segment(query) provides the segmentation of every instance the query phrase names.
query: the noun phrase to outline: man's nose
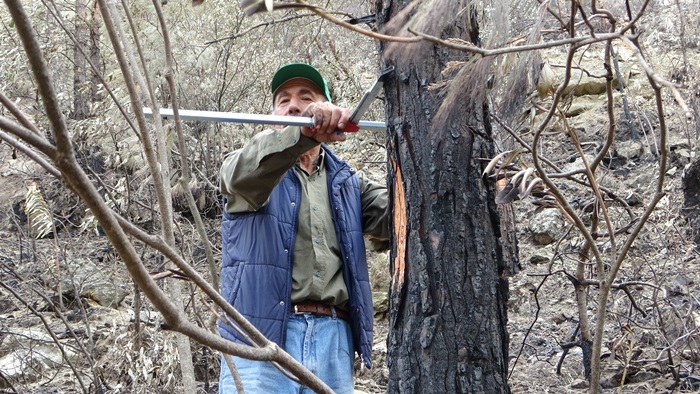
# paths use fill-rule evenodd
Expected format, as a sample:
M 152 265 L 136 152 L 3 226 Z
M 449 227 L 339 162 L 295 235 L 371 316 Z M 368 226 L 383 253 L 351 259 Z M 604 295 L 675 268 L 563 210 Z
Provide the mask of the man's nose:
M 285 115 L 292 116 L 298 116 L 302 114 L 303 110 L 300 100 L 295 98 L 291 98 L 289 104 L 287 107 L 287 114 Z

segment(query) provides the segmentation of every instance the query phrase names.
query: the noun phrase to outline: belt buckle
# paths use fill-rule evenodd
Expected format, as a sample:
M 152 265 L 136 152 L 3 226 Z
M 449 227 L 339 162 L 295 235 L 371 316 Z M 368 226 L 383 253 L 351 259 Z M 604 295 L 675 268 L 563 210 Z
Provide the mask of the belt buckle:
M 293 313 L 295 315 L 299 315 L 310 314 L 307 312 L 299 311 L 298 307 L 299 306 L 295 304 L 293 310 L 294 308 Z

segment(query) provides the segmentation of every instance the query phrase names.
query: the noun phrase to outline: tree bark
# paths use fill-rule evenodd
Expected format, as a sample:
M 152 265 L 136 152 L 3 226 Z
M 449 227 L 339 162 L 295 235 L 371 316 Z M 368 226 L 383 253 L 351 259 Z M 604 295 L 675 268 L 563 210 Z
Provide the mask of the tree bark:
M 92 64 L 96 69 L 90 73 L 91 87 L 90 85 L 91 99 L 92 102 L 96 102 L 102 100 L 103 98 L 99 88 L 102 82 L 100 75 L 104 75 L 104 61 L 103 61 L 100 49 L 101 29 L 101 18 L 99 12 L 99 8 L 96 1 L 91 5 L 91 9 L 89 23 L 89 56 Z
M 89 118 L 91 104 L 101 99 L 98 93 L 98 87 L 101 83 L 99 74 L 103 73 L 104 68 L 99 47 L 100 33 L 100 21 L 98 9 L 96 3 L 90 4 L 90 0 L 75 0 L 75 14 L 73 35 L 75 40 L 73 51 L 73 108 L 68 117 L 77 120 L 83 120 Z M 92 63 L 93 69 L 88 63 Z
M 87 89 L 88 76 L 87 62 L 83 52 L 79 49 L 87 50 L 89 39 L 89 28 L 87 23 L 88 15 L 87 0 L 75 0 L 75 9 L 74 34 L 76 42 L 74 43 L 73 56 L 74 73 L 73 84 L 73 109 L 70 114 L 70 118 L 78 120 L 86 119 L 89 115 L 90 110 L 90 96 L 89 89 Z
M 508 293 L 506 260 L 514 256 L 503 245 L 493 183 L 481 175 L 487 159 L 494 156 L 494 148 L 487 104 L 459 102 L 460 111 L 446 122 L 443 130 L 431 131 L 432 118 L 442 103 L 442 94 L 427 87 L 442 79 L 441 72 L 449 61 L 466 59 L 464 55 L 433 46 L 426 55 L 406 59 L 406 54 L 397 50 L 386 61 L 397 66 L 394 75 L 385 86 L 388 129 L 389 182 L 394 215 L 394 237 L 391 255 L 390 328 L 388 339 L 389 393 L 507 393 L 508 345 L 506 306 Z M 478 32 L 475 20 L 469 21 L 470 13 L 466 12 L 464 18 L 446 28 L 441 37 L 456 37 L 478 43 Z M 377 4 L 380 27 L 399 12 L 403 3 L 386 1 Z M 464 89 L 487 89 L 485 80 L 483 86 L 469 86 Z

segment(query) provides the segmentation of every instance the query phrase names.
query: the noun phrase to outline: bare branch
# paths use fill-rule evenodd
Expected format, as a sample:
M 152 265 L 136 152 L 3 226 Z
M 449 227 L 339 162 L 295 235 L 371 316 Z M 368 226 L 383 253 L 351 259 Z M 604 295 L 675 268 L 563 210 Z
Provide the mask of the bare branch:
M 311 8 L 312 12 L 337 25 L 361 34 L 378 40 L 401 43 L 414 43 L 419 42 L 423 39 L 419 37 L 408 37 L 387 35 L 370 31 L 344 21 L 335 17 L 331 13 L 320 7 Z M 303 4 L 307 4 L 304 0 L 299 2 Z
M 24 48 L 29 63 L 37 84 L 39 93 L 42 98 L 49 122 L 54 130 L 58 152 L 68 151 L 72 149 L 70 138 L 66 132 L 66 127 L 65 120 L 62 113 L 52 81 L 47 64 L 41 52 L 41 47 L 37 39 L 28 16 L 25 12 L 22 5 L 19 0 L 5 0 L 13 20 L 15 21 L 16 29 Z M 60 153 L 56 159 L 61 160 Z
M 631 49 L 650 80 L 652 80 L 656 84 L 669 88 L 675 100 L 681 107 L 687 119 L 692 119 L 693 116 L 685 101 L 681 95 L 677 85 L 660 77 L 647 62 L 637 44 L 631 39 L 627 37 L 620 37 L 628 46 Z
M 50 174 L 57 178 L 61 178 L 60 172 L 50 163 L 45 159 L 30 148 L 23 144 L 4 132 L 0 131 L 0 140 L 3 140 L 7 142 L 16 149 L 18 150 L 37 163 L 42 167 Z M 5 128 L 2 125 L 3 118 L 0 118 L 0 128 Z
M 40 131 L 26 116 L 4 93 L 0 91 L 0 104 L 1 104 L 10 111 L 11 114 L 19 121 L 21 125 L 30 130 L 39 136 L 43 135 Z
M 252 26 L 245 30 L 241 32 L 224 37 L 204 42 L 206 46 L 217 43 L 224 41 L 233 40 L 244 36 L 257 29 L 264 27 L 268 27 L 274 25 L 280 24 L 294 20 L 299 19 L 310 16 L 316 16 L 316 14 L 310 13 L 301 14 L 293 15 L 280 19 L 270 21 L 266 22 L 262 22 L 256 25 Z
M 36 134 L 30 130 L 16 123 L 5 117 L 0 116 L 0 129 L 3 129 L 21 139 L 32 146 L 33 146 L 50 158 L 55 159 L 57 152 L 56 147 L 52 145 L 46 140 L 43 137 Z
M 595 37 L 576 37 L 536 44 L 517 46 L 513 46 L 494 49 L 486 49 L 470 44 L 458 43 L 442 39 L 419 32 L 410 30 L 411 32 L 421 38 L 447 48 L 453 49 L 476 54 L 486 57 L 491 56 L 496 56 L 511 53 L 527 52 L 537 50 L 557 47 L 562 46 L 574 45 L 578 47 L 604 41 L 622 38 L 620 34 L 616 33 L 602 34 Z

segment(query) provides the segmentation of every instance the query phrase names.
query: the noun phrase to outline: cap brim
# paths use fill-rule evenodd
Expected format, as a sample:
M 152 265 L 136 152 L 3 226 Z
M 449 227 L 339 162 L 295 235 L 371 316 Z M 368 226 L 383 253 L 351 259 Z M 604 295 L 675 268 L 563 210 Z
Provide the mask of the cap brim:
M 298 63 L 292 63 L 279 68 L 273 76 L 270 87 L 274 98 L 277 90 L 286 82 L 295 78 L 303 78 L 308 80 L 318 87 L 319 91 L 326 97 L 329 102 L 331 101 L 330 93 L 326 82 L 318 70 L 308 64 Z

